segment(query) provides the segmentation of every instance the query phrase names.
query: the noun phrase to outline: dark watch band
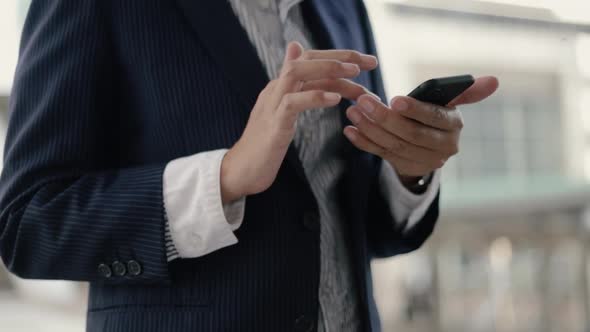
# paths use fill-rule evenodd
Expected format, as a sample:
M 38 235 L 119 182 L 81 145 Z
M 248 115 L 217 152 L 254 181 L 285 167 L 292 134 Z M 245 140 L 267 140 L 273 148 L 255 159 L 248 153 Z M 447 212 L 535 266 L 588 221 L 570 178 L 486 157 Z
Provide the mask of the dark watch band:
M 425 193 L 428 187 L 432 180 L 433 174 L 431 173 L 425 176 L 424 176 L 418 180 L 415 184 L 407 186 L 408 190 L 415 194 L 421 194 Z

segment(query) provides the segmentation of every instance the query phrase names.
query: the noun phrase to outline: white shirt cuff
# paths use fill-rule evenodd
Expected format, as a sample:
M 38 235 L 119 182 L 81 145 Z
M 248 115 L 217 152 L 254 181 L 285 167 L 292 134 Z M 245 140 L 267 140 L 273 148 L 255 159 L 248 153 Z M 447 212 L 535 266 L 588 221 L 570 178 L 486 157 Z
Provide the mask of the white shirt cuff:
M 243 219 L 245 207 L 245 196 L 226 205 L 222 203 L 220 183 L 220 170 L 222 161 L 228 149 L 222 149 L 198 153 L 188 157 L 176 159 L 168 163 L 165 169 L 163 177 L 163 197 L 167 217 L 166 234 L 166 242 L 168 261 L 178 258 L 193 258 L 202 256 L 238 242 L 233 232 L 239 228 Z
M 436 170 L 426 191 L 421 194 L 415 194 L 409 191 L 402 183 L 397 173 L 388 161 L 383 161 L 380 173 L 380 186 L 385 199 L 388 203 L 395 222 L 399 224 L 407 220 L 406 230 L 411 228 L 423 218 L 436 196 L 440 187 L 440 182 L 441 170 Z

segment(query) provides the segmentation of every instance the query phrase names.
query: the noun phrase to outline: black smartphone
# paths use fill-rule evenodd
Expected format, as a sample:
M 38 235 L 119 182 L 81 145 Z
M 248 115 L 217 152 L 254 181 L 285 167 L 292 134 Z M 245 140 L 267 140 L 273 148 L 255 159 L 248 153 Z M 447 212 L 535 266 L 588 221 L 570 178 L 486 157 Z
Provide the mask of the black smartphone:
M 408 96 L 416 99 L 420 101 L 438 105 L 441 106 L 446 106 L 454 99 L 474 84 L 474 77 L 471 75 L 462 75 L 460 76 L 456 76 L 431 79 L 423 83 L 413 90 Z

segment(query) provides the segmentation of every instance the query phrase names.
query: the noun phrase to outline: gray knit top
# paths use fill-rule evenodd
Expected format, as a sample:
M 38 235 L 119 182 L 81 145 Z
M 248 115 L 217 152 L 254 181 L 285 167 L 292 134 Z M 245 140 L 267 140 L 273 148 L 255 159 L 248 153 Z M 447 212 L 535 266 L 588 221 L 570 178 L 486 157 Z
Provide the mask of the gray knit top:
M 359 298 L 351 267 L 351 255 L 347 246 L 348 237 L 345 219 L 338 204 L 336 184 L 344 172 L 342 124 L 341 125 L 339 108 L 308 110 L 299 117 L 294 141 L 306 175 L 318 204 L 320 213 L 320 244 L 321 260 L 319 296 L 320 306 L 319 331 L 337 332 L 360 331 Z M 305 26 L 301 13 L 300 4 L 303 0 L 229 0 L 235 13 L 248 35 L 266 69 L 269 78 L 273 79 L 277 77 L 281 68 L 287 43 L 291 41 L 299 41 L 307 50 L 314 47 L 313 40 Z

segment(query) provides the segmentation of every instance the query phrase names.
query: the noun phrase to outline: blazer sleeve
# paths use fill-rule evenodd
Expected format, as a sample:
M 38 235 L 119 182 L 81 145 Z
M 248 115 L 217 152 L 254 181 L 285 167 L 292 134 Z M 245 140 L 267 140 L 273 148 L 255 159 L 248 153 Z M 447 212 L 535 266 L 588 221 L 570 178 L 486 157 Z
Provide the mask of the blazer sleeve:
M 11 112 L 4 156 L 4 166 L 0 180 L 0 255 L 9 270 L 22 278 L 57 279 L 127 283 L 164 282 L 169 279 L 164 235 L 165 219 L 162 192 L 162 177 L 166 163 L 119 168 L 106 162 L 114 159 L 117 138 L 110 137 L 111 110 L 109 106 L 113 99 L 110 55 L 112 51 L 99 0 L 33 0 L 24 26 L 19 59 L 9 106 Z M 116 263 L 127 270 L 109 276 L 108 269 Z
M 367 227 L 368 245 L 372 256 L 377 258 L 382 257 L 388 257 L 409 252 L 418 249 L 432 233 L 439 215 L 439 194 L 435 198 L 422 219 L 411 227 L 407 227 L 408 221 L 394 222 L 390 207 L 381 193 L 378 178 L 378 172 L 374 174 L 369 197 L 369 215 Z M 377 51 L 373 33 L 367 11 L 362 0 L 358 0 L 357 5 L 363 30 L 368 53 L 377 55 Z M 379 95 L 383 100 L 387 100 L 380 70 L 378 68 L 370 72 L 371 86 L 372 91 Z M 374 157 L 381 163 L 380 158 Z M 374 169 L 380 169 L 380 165 Z
M 369 220 L 367 228 L 369 246 L 372 257 L 377 258 L 389 257 L 410 252 L 420 248 L 432 233 L 438 219 L 439 213 L 439 193 L 428 208 L 422 219 L 417 222 L 408 228 L 408 220 L 401 222 L 395 222 L 390 207 L 380 189 L 378 179 L 372 185 L 369 197 Z

